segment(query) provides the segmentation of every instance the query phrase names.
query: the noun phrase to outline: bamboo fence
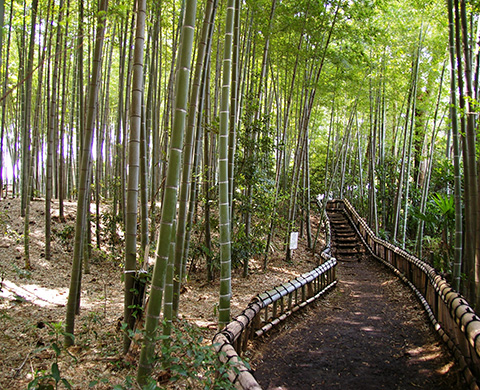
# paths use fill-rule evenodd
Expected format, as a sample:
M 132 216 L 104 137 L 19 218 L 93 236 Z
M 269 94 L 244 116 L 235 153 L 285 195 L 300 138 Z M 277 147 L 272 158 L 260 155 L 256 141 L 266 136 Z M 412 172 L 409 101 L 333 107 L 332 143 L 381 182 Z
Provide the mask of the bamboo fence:
M 249 390 L 262 390 L 254 378 L 248 365 L 239 356 L 248 349 L 249 341 L 264 334 L 293 313 L 317 299 L 335 286 L 337 282 L 335 272 L 337 261 L 331 256 L 330 239 L 330 226 L 327 219 L 326 224 L 326 247 L 320 255 L 325 262 L 315 269 L 270 290 L 257 295 L 249 304 L 246 309 L 223 329 L 215 335 L 212 342 L 221 362 L 230 363 L 229 379 L 238 389 Z
M 360 216 L 347 199 L 331 201 L 328 205 L 328 209 L 344 210 L 346 215 L 349 219 L 371 254 L 387 266 L 411 287 L 424 307 L 435 329 L 450 349 L 459 363 L 469 388 L 478 390 L 480 374 L 480 319 L 463 296 L 454 290 L 449 284 L 433 267 L 405 251 L 377 237 L 364 220 Z

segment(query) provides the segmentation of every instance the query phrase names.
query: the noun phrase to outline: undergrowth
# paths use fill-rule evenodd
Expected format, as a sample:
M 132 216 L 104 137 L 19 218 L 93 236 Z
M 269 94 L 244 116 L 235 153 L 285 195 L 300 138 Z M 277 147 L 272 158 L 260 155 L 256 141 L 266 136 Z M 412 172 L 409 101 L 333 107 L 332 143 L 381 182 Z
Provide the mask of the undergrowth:
M 180 321 L 173 328 L 170 343 L 164 343 L 161 336 L 158 344 L 162 344 L 161 355 L 157 357 L 157 365 L 161 368 L 160 372 L 156 371 L 155 379 L 152 377 L 146 386 L 140 387 L 133 375 L 127 375 L 121 384 L 112 384 L 110 376 L 99 377 L 89 382 L 88 388 L 108 388 L 114 390 L 163 390 L 171 387 L 193 390 L 201 389 L 208 390 L 232 390 L 236 387 L 229 381 L 228 374 L 229 370 L 238 371 L 231 363 L 221 363 L 214 349 L 210 344 L 205 342 L 200 328 L 185 321 Z M 52 338 L 51 342 L 40 348 L 53 350 L 54 361 L 49 369 L 36 371 L 33 379 L 29 382 L 27 390 L 50 390 L 62 388 L 70 389 L 75 387 L 73 381 L 63 377 L 59 367 L 59 358 L 62 353 L 68 354 L 75 360 L 71 363 L 76 364 L 76 359 L 61 345 L 60 338 L 65 335 L 61 321 L 60 323 L 46 323 L 49 329 L 49 333 Z M 135 369 L 133 362 L 131 369 Z

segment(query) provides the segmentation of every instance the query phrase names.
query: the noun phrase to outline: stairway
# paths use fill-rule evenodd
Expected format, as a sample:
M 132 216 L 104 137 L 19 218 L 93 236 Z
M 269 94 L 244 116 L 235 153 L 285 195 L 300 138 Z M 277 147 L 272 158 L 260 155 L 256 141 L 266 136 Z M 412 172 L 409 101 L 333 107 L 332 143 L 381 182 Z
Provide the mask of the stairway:
M 365 252 L 365 248 L 342 210 L 331 208 L 327 208 L 327 214 L 330 222 L 333 246 L 333 254 L 337 260 L 346 262 L 353 261 L 360 261 Z

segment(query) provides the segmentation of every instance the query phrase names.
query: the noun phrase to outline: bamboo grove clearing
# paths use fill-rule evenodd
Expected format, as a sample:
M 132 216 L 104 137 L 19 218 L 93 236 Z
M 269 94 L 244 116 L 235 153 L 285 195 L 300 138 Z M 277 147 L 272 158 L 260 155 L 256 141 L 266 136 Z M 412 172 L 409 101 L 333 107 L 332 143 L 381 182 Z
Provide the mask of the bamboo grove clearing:
M 480 64 L 479 3 L 472 0 L 353 1 L 277 0 L 161 0 L 28 0 L 0 0 L 0 153 L 0 226 L 3 231 L 1 283 L 1 317 L 9 327 L 26 302 L 34 307 L 65 305 L 61 317 L 58 311 L 36 321 L 27 317 L 4 334 L 3 351 L 21 334 L 28 335 L 15 367 L 7 366 L 6 387 L 18 380 L 37 389 L 43 382 L 58 386 L 74 386 L 74 375 L 62 375 L 86 355 L 90 365 L 98 358 L 122 372 L 119 379 L 93 370 L 82 386 L 130 388 L 183 381 L 194 387 L 216 388 L 230 386 L 222 375 L 212 380 L 211 371 L 225 372 L 204 343 L 186 342 L 198 332 L 224 327 L 241 307 L 235 285 L 256 280 L 242 300 L 263 290 L 272 272 L 300 274 L 307 261 L 319 262 L 324 219 L 321 210 L 329 199 L 349 198 L 375 234 L 412 253 L 437 270 L 474 308 L 480 305 L 480 214 L 477 143 L 477 120 Z M 215 303 L 208 301 L 208 321 L 176 321 L 185 316 L 186 297 L 193 280 L 206 280 L 193 299 L 215 286 Z M 38 297 L 29 288 L 65 297 L 58 301 Z M 300 250 L 290 249 L 290 237 L 298 231 Z M 184 355 L 182 341 L 195 347 Z M 316 199 L 322 203 L 320 210 L 310 208 Z M 39 269 L 55 272 L 53 279 Z

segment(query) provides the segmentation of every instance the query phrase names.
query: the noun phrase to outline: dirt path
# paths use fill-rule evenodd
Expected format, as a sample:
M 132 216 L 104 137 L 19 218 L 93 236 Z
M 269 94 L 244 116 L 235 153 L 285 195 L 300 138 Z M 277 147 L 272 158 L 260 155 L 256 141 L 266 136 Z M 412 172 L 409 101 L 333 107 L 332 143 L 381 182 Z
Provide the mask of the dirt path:
M 292 318 L 286 325 L 288 331 L 278 332 L 267 337 L 259 347 L 259 354 L 252 358 L 252 365 L 255 369 L 255 376 L 263 389 L 291 390 L 296 389 L 437 389 L 462 389 L 464 385 L 458 369 L 453 360 L 434 333 L 424 313 L 412 292 L 392 274 L 373 259 L 365 256 L 362 261 L 341 262 L 337 268 L 339 284 L 326 298 L 315 303 L 309 311 Z

